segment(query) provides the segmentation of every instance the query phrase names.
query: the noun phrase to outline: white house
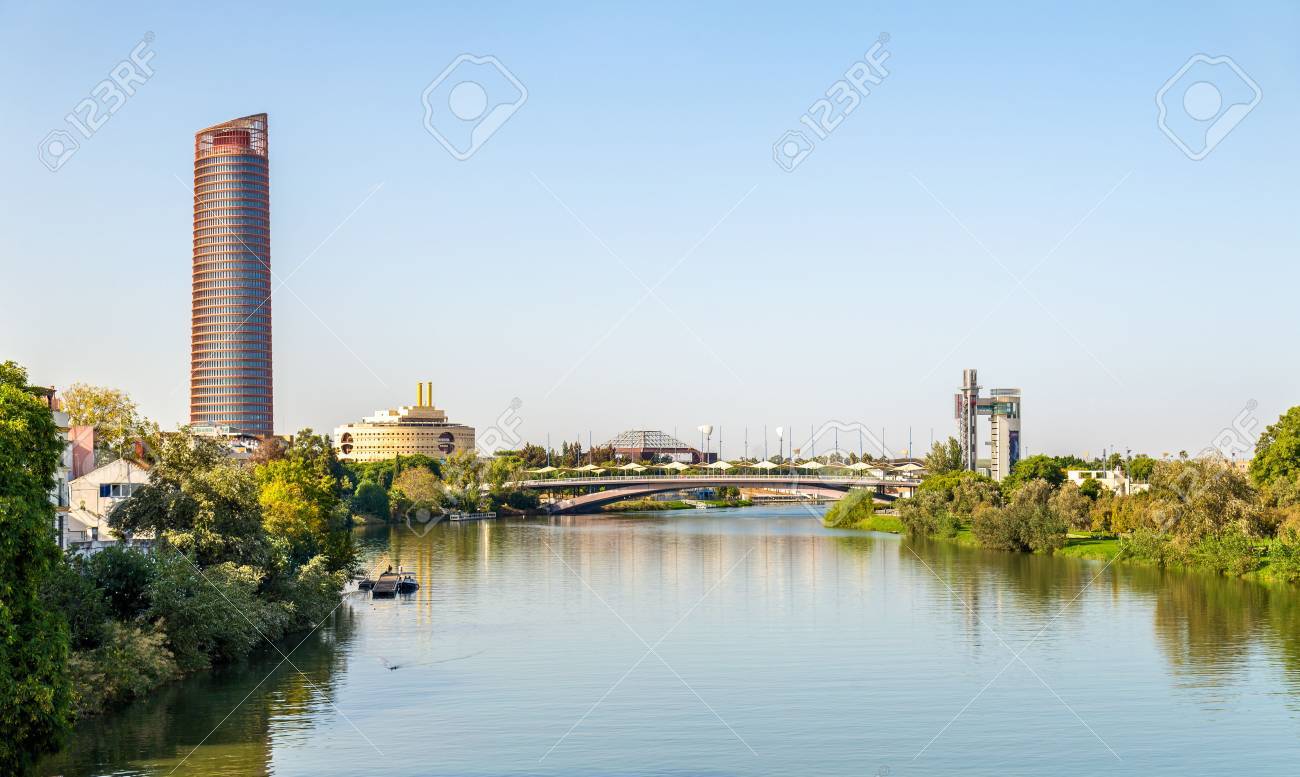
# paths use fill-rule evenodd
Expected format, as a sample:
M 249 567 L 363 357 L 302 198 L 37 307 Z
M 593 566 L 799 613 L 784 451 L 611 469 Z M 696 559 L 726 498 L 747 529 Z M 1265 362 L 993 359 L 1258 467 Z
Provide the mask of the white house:
M 1133 482 L 1124 474 L 1122 469 L 1117 468 L 1113 470 L 1079 470 L 1073 469 L 1066 471 L 1068 481 L 1080 487 L 1088 478 L 1095 480 L 1104 488 L 1118 495 L 1127 495 L 1149 490 L 1149 484 Z
M 70 510 L 67 515 L 61 540 L 63 546 L 94 550 L 116 543 L 121 539 L 108 527 L 107 517 L 115 505 L 130 495 L 149 480 L 149 471 L 136 462 L 119 458 L 71 481 L 68 486 Z

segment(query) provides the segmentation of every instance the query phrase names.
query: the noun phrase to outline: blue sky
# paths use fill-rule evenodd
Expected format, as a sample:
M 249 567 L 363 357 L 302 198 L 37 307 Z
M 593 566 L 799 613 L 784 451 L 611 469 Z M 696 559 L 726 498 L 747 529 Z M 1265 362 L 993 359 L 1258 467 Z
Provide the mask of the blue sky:
M 1 355 L 27 364 L 35 380 L 62 386 L 77 380 L 123 387 L 166 426 L 187 418 L 192 133 L 214 122 L 265 110 L 271 126 L 273 267 L 288 282 L 274 294 L 277 428 L 326 428 L 413 398 L 417 380 L 433 380 L 437 402 L 456 418 L 484 429 L 518 396 L 524 438 L 608 437 L 622 429 L 722 426 L 728 455 L 737 455 L 743 426 L 755 444 L 763 424 L 803 429 L 832 420 L 882 428 L 893 451 L 952 433 L 951 400 L 963 367 L 978 367 L 984 384 L 1024 389 L 1024 442 L 1030 452 L 1202 449 L 1254 399 L 1262 423 L 1300 400 L 1300 364 L 1294 359 L 1300 49 L 1293 41 L 1300 11 L 1290 3 L 1090 4 L 848 4 L 458 4 L 414 8 L 237 3 L 206 5 L 3 4 L 0 59 L 11 76 L 0 134 Z M 527 89 L 528 99 L 468 161 L 456 161 L 424 128 L 421 92 L 461 53 L 495 56 Z M 1155 92 L 1197 53 L 1229 56 L 1263 92 L 1258 105 L 1201 161 L 1191 161 L 1157 128 Z M 149 31 L 155 74 L 54 174 L 38 160 L 37 146 Z M 792 173 L 773 163 L 773 145 L 886 32 L 889 74 Z

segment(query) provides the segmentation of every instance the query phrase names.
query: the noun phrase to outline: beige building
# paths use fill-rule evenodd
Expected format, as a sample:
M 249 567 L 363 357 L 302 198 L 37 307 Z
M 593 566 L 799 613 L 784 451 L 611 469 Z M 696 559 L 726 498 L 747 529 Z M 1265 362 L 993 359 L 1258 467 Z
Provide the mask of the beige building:
M 437 459 L 445 459 L 455 452 L 475 449 L 475 431 L 472 427 L 448 421 L 446 412 L 432 405 L 432 384 L 420 383 L 418 387 L 417 405 L 381 410 L 357 423 L 336 427 L 333 436 L 335 450 L 340 461 L 371 462 L 390 460 L 399 455 L 423 454 Z

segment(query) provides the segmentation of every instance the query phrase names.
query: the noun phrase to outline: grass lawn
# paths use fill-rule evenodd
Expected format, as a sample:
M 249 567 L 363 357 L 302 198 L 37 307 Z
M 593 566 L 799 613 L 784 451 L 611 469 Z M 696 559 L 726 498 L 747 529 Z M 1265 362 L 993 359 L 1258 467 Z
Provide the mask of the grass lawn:
M 856 523 L 853 528 L 858 530 L 883 532 L 887 533 L 900 534 L 904 528 L 897 516 L 880 514 L 875 514 Z
M 1068 538 L 1066 546 L 1055 551 L 1055 555 L 1066 557 L 1093 559 L 1108 561 L 1116 557 L 1120 551 L 1119 539 L 1095 537 L 1090 535 L 1072 535 Z

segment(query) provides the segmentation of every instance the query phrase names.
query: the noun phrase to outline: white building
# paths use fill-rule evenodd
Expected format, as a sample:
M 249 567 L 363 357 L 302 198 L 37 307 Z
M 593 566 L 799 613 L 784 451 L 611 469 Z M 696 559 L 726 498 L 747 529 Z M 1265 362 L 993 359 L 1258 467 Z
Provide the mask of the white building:
M 107 518 L 113 507 L 150 480 L 148 470 L 135 462 L 125 459 L 120 459 L 95 469 L 68 484 L 70 506 L 60 539 L 61 546 L 94 550 L 116 543 L 121 539 L 109 528 Z
M 446 413 L 432 404 L 432 385 L 420 383 L 418 392 L 417 405 L 380 410 L 358 422 L 335 427 L 333 441 L 337 456 L 342 461 L 365 462 L 389 461 L 399 455 L 421 454 L 437 459 L 445 459 L 457 451 L 473 451 L 475 447 L 475 428 L 449 421 Z
M 1117 468 L 1113 470 L 1067 470 L 1067 481 L 1081 487 L 1082 483 L 1090 478 L 1097 481 L 1101 486 L 1109 491 L 1118 495 L 1126 495 L 1142 492 L 1149 489 L 1149 484 L 1133 482 L 1124 474 L 1122 469 Z

